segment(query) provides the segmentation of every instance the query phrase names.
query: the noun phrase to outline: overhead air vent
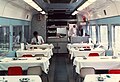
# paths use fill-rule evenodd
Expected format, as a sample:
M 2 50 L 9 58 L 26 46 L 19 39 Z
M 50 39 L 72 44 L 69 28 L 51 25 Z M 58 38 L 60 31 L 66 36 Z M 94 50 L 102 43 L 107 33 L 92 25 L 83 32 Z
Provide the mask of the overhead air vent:
M 106 10 L 103 10 L 105 16 L 106 14 L 107 16 Z
M 26 15 L 26 19 L 30 18 L 29 17 L 29 15 Z

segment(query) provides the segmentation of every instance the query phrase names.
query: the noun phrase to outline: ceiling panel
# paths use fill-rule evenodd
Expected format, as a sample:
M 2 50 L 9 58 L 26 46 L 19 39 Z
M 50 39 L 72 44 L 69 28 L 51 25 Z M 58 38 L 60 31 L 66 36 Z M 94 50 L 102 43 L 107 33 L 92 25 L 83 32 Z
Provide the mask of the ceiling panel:
M 50 3 L 70 3 L 71 0 L 50 0 Z
M 76 0 L 43 0 L 44 2 L 51 3 L 72 3 L 78 1 Z
M 70 14 L 76 10 L 80 5 L 87 1 L 88 0 L 34 0 L 34 2 L 35 2 L 47 13 L 59 13 Z

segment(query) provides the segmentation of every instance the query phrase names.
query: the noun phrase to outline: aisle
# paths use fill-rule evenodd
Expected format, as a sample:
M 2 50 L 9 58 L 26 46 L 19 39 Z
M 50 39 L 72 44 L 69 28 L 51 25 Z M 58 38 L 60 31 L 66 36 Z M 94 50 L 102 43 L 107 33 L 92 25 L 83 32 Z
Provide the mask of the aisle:
M 69 82 L 69 79 L 67 71 L 67 66 L 66 59 L 66 55 L 63 55 L 59 54 L 61 55 L 56 55 L 55 63 L 55 67 L 54 78 L 54 82 Z

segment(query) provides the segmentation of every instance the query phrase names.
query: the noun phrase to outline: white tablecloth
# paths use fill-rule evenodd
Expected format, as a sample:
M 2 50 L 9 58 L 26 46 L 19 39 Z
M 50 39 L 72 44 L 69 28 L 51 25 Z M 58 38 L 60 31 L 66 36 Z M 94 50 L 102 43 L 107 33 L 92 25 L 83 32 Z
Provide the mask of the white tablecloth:
M 50 62 L 49 64 L 49 59 L 45 57 L 41 57 L 41 60 L 37 60 L 35 59 L 39 57 L 27 58 L 28 57 L 23 58 L 19 58 L 18 60 L 13 60 L 13 58 L 8 58 L 4 57 L 6 58 L 0 59 L 1 63 L 0 61 L 0 70 L 8 70 L 8 67 L 11 66 L 21 66 L 23 70 L 27 70 L 29 68 L 27 67 L 36 66 L 41 66 L 43 71 L 46 73 L 48 73 Z
M 97 75 L 93 74 L 95 75 L 91 74 L 90 75 L 86 75 L 85 80 L 84 78 L 84 82 L 120 82 L 120 74 L 105 74 Z M 98 81 L 98 77 L 103 77 L 104 79 L 104 81 Z
M 17 50 L 16 53 L 17 57 L 20 57 L 25 54 L 33 54 L 31 55 L 35 56 L 35 54 L 45 54 L 43 55 L 48 57 L 48 59 L 49 57 L 50 59 L 53 54 L 52 49 L 44 49 L 46 50 L 39 49 L 35 49 L 33 50 Z
M 105 50 L 101 48 L 91 49 L 93 50 L 87 51 L 81 51 L 74 49 L 76 48 L 72 48 L 70 49 L 71 59 L 74 57 L 81 56 L 83 56 L 88 57 L 89 55 L 89 53 L 97 53 L 101 56 L 105 56 Z
M 94 44 L 90 43 L 76 43 L 70 44 L 71 43 L 67 44 L 67 48 L 70 49 L 75 47 L 79 47 L 90 46 L 90 48 L 94 48 Z
M 41 78 L 37 75 L 25 75 L 21 76 L 0 76 L 0 82 L 6 82 L 7 79 L 7 82 L 21 82 L 20 79 L 23 79 L 28 78 L 29 80 L 29 82 L 42 82 Z
M 50 48 L 50 49 L 54 48 L 53 44 L 47 44 L 35 45 L 28 44 L 27 47 L 29 49 L 31 47 L 44 48 Z
M 112 57 L 110 56 L 101 56 L 97 57 L 89 57 L 86 59 L 81 58 L 83 57 L 76 57 L 73 62 L 73 65 L 77 66 L 76 67 L 76 73 L 80 74 L 80 69 L 83 67 L 92 67 L 96 69 L 97 70 L 101 70 L 108 69 L 106 70 L 111 69 L 120 69 L 120 57 L 119 57 L 116 59 L 112 59 Z

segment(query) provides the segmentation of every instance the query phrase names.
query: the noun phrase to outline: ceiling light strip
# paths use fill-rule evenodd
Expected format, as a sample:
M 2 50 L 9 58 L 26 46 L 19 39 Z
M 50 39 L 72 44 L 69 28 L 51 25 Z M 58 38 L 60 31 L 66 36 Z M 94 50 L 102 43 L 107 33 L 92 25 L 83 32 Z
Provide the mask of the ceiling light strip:
M 80 11 L 84 9 L 88 6 L 95 2 L 97 0 L 89 0 L 87 1 L 78 8 L 77 10 Z
M 46 14 L 45 11 L 41 11 L 43 12 L 39 12 L 42 14 Z
M 42 11 L 42 9 L 32 0 L 24 0 L 25 2 L 34 8 L 38 11 Z
M 77 11 L 75 11 L 71 14 L 74 15 L 75 15 L 79 12 Z

